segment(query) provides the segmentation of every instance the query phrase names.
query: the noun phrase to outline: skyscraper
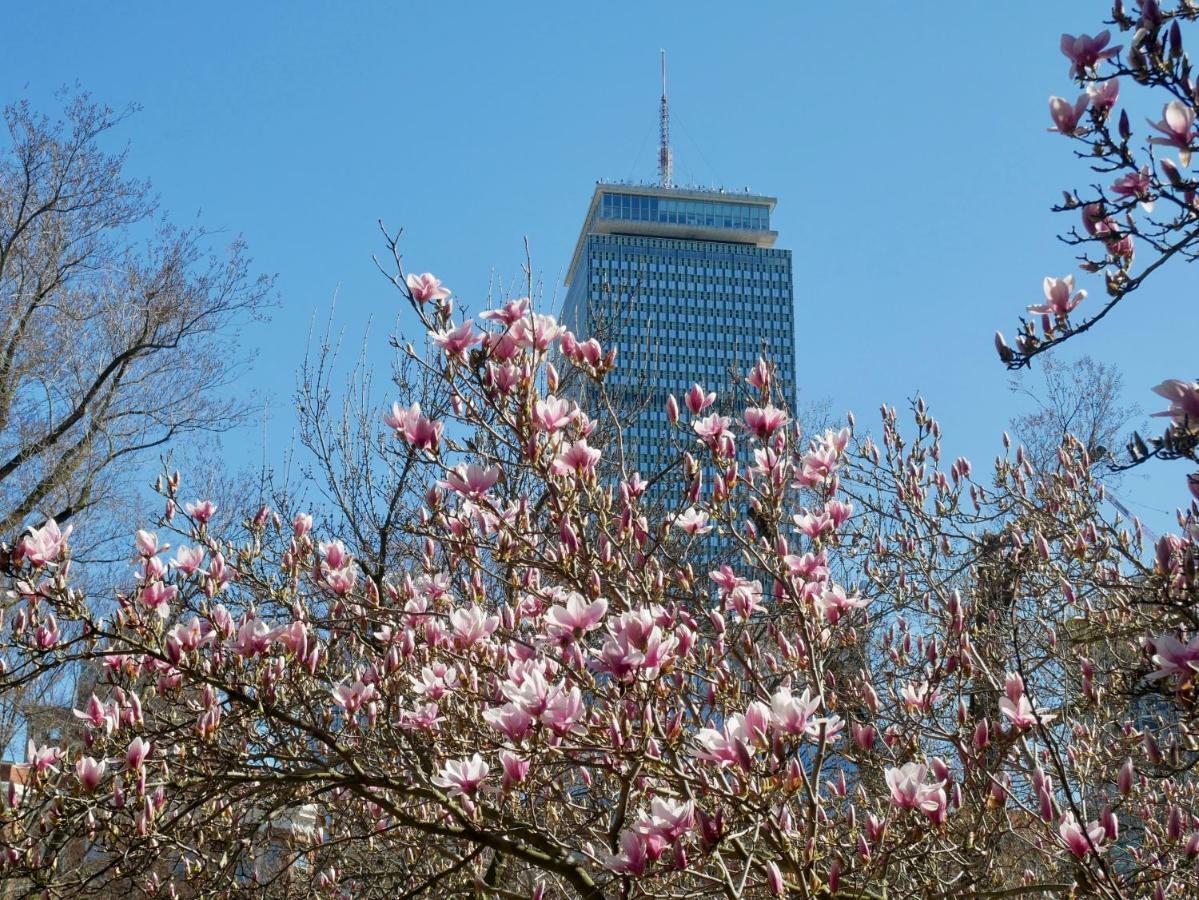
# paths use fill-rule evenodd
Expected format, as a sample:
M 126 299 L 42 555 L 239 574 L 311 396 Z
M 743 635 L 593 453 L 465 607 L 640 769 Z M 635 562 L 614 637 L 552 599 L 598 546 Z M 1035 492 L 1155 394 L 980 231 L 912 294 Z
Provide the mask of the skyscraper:
M 659 185 L 596 184 L 567 275 L 562 321 L 582 339 L 593 335 L 619 350 L 619 365 L 606 382 L 610 394 L 632 415 L 627 437 L 638 469 L 647 476 L 670 456 L 664 407 L 669 392 L 681 398 L 693 381 L 725 395 L 735 373 L 742 378 L 762 354 L 774 364 L 783 397 L 792 410 L 795 406 L 792 267 L 790 251 L 773 247 L 778 234 L 771 229 L 770 216 L 777 202 L 771 197 L 713 189 L 680 188 L 672 186 L 664 69 Z

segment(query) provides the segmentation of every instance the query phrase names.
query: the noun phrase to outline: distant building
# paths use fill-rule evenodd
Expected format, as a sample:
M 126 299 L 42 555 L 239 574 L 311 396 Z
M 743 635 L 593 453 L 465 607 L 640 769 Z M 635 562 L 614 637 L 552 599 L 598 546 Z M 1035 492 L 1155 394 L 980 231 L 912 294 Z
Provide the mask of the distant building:
M 619 351 L 619 368 L 607 379 L 608 390 L 629 408 L 646 407 L 647 414 L 636 417 L 627 434 L 637 466 L 646 475 L 662 464 L 668 452 L 667 425 L 663 410 L 669 392 L 680 399 L 694 381 L 719 394 L 727 392 L 732 372 L 744 376 L 763 353 L 773 362 L 786 403 L 795 408 L 794 320 L 791 252 L 773 247 L 778 234 L 769 227 L 775 198 L 710 190 L 600 183 L 595 189 L 569 269 L 562 321 L 581 338 L 596 335 Z

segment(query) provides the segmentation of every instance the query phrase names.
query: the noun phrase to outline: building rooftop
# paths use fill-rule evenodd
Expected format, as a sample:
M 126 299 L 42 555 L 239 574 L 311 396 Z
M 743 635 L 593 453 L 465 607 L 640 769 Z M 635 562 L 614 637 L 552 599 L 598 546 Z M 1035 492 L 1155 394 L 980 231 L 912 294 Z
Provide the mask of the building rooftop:
M 776 198 L 744 192 L 692 187 L 665 187 L 655 184 L 599 181 L 596 185 L 567 273 L 566 285 L 571 283 L 580 260 L 587 235 L 591 233 L 607 233 L 747 244 L 762 247 L 772 247 L 778 233 L 769 229 L 769 215 L 777 203 Z

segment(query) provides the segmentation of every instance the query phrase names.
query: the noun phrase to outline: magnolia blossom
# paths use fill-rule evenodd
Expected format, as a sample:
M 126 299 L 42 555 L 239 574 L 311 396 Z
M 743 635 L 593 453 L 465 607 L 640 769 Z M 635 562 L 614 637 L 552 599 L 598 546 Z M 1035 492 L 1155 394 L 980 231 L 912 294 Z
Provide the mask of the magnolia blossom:
M 799 697 L 793 697 L 788 687 L 781 687 L 771 698 L 771 711 L 773 726 L 783 733 L 791 735 L 812 734 L 812 728 L 816 721 L 814 717 L 822 702 L 820 695 L 812 697 L 807 687 Z
M 690 535 L 702 535 L 710 533 L 713 529 L 708 523 L 709 519 L 708 513 L 692 506 L 687 508 L 684 512 L 673 517 L 673 525 Z
M 752 768 L 754 752 L 752 748 L 753 738 L 745 716 L 740 714 L 733 714 L 726 721 L 721 729 L 703 728 L 696 733 L 696 741 L 702 749 L 698 755 L 700 759 L 709 760 L 718 763 L 722 766 L 735 765 L 748 772 Z
M 439 481 L 438 485 L 443 488 L 455 491 L 463 496 L 476 501 L 483 499 L 487 492 L 499 479 L 500 469 L 495 466 L 485 468 L 474 464 L 463 464 L 455 467 L 448 472 L 445 480 Z
M 547 632 L 551 640 L 560 643 L 568 643 L 579 638 L 596 627 L 607 611 L 608 603 L 603 597 L 589 603 L 580 593 L 570 591 L 566 596 L 564 605 L 550 607 L 545 616 Z
M 927 766 L 913 762 L 909 762 L 898 768 L 887 767 L 884 774 L 886 783 L 891 791 L 891 804 L 900 809 L 916 809 L 928 814 L 935 814 L 944 809 L 947 804 L 943 781 L 926 782 Z
M 60 748 L 46 745 L 36 746 L 31 738 L 27 745 L 26 759 L 37 774 L 43 774 L 48 771 L 57 771 L 57 765 L 66 756 Z
M 353 715 L 365 704 L 373 700 L 378 695 L 374 684 L 364 684 L 360 678 L 351 684 L 342 683 L 336 686 L 331 692 L 334 701 L 345 710 L 347 714 Z
M 31 529 L 18 546 L 21 556 L 35 566 L 41 566 L 57 560 L 65 549 L 67 540 L 74 527 L 69 525 L 64 532 L 52 517 L 41 527 Z
M 468 759 L 449 760 L 442 768 L 439 774 L 430 779 L 434 785 L 448 790 L 451 794 L 464 795 L 473 794 L 484 781 L 491 769 L 479 754 L 475 753 Z
M 190 502 L 184 506 L 186 513 L 202 524 L 206 524 L 210 520 L 217 510 L 217 506 L 210 500 Z
M 1152 662 L 1159 668 L 1148 677 L 1153 680 L 1180 675 L 1184 680 L 1190 680 L 1199 669 L 1199 634 L 1185 644 L 1172 634 L 1162 634 L 1151 641 L 1154 652 Z
M 764 408 L 753 407 L 746 409 L 744 417 L 747 428 L 759 438 L 766 438 L 787 424 L 791 421 L 784 411 L 768 403 Z
M 1173 379 L 1169 379 L 1154 387 L 1153 391 L 1170 402 L 1170 409 L 1152 414 L 1161 417 L 1171 417 L 1178 426 L 1191 430 L 1199 429 L 1199 382 L 1189 382 Z
M 1149 143 L 1177 148 L 1180 152 L 1180 158 L 1183 165 L 1189 165 L 1190 145 L 1194 135 L 1195 114 L 1190 105 L 1179 100 L 1173 100 L 1165 105 L 1162 120 L 1158 122 L 1150 121 L 1150 125 L 1164 136 L 1149 138 Z
M 600 450 L 589 446 L 585 438 L 575 442 L 555 457 L 551 464 L 551 472 L 558 476 L 585 476 L 593 474 L 602 454 Z
M 1082 132 L 1079 123 L 1090 102 L 1089 94 L 1082 93 L 1073 104 L 1061 97 L 1053 96 L 1049 98 L 1050 115 L 1055 125 L 1047 130 L 1074 137 Z
M 1074 275 L 1068 275 L 1062 278 L 1045 277 L 1043 284 L 1043 289 L 1046 300 L 1045 304 L 1028 306 L 1028 311 L 1036 314 L 1053 315 L 1064 318 L 1086 298 L 1086 290 L 1080 290 L 1074 294 Z
M 414 300 L 422 304 L 427 302 L 447 299 L 451 293 L 449 289 L 444 287 L 439 279 L 432 274 L 427 272 L 422 274 L 410 274 L 406 276 L 405 282 Z
M 418 449 L 437 450 L 444 430 L 443 423 L 431 420 L 422 415 L 420 403 L 416 402 L 406 409 L 394 402 L 389 413 L 384 413 L 384 420 L 387 425 L 395 430 L 396 436 Z
M 1147 213 L 1152 212 L 1154 205 L 1151 192 L 1153 183 L 1149 168 L 1146 163 L 1139 171 L 1125 174 L 1114 181 L 1111 186 L 1112 193 L 1122 196 L 1136 198 Z
M 1061 52 L 1071 61 L 1070 76 L 1077 78 L 1081 77 L 1101 61 L 1115 57 L 1122 48 L 1118 45 L 1111 47 L 1106 46 L 1110 40 L 1110 32 L 1105 30 L 1092 37 L 1086 34 L 1072 35 L 1062 33 L 1060 41 Z
M 578 418 L 579 412 L 572 401 L 558 398 L 552 394 L 534 403 L 533 420 L 541 430 L 551 433 L 559 430 Z
M 480 318 L 501 323 L 505 326 L 511 326 L 526 316 L 530 307 L 530 298 L 522 297 L 507 302 L 500 310 L 489 310 L 480 313 Z
M 107 762 L 103 760 L 98 761 L 88 755 L 76 760 L 76 773 L 80 784 L 84 791 L 88 793 L 94 792 L 104 777 L 107 767 Z
M 126 765 L 131 770 L 140 770 L 145 759 L 149 756 L 151 749 L 151 743 L 138 736 L 133 739 L 128 746 L 126 756 Z
M 484 341 L 484 335 L 473 330 L 473 321 L 468 319 L 455 328 L 444 331 L 430 331 L 429 335 L 436 344 L 441 347 L 447 357 L 464 361 L 466 357 L 466 351 Z
M 1066 813 L 1059 826 L 1058 833 L 1071 853 L 1078 859 L 1082 859 L 1092 852 L 1092 847 L 1096 853 L 1101 850 L 1106 837 L 1106 831 L 1103 825 L 1097 821 L 1092 822 L 1084 829 L 1077 821 L 1072 813 Z
M 175 558 L 171 564 L 182 574 L 189 576 L 195 573 L 203 563 L 205 553 L 203 547 L 190 547 L 182 545 L 177 548 Z
M 1093 83 L 1087 87 L 1087 93 L 1090 98 L 1092 109 L 1102 114 L 1108 113 L 1115 105 L 1119 96 L 1119 80 L 1115 77 Z
M 499 617 L 494 615 L 488 617 L 479 607 L 473 606 L 457 609 L 450 615 L 450 621 L 458 646 L 469 647 L 487 638 L 495 631 L 499 624 Z
M 692 384 L 685 397 L 686 405 L 693 415 L 697 415 L 715 402 L 716 396 L 714 392 L 705 392 L 704 388 L 697 384 Z

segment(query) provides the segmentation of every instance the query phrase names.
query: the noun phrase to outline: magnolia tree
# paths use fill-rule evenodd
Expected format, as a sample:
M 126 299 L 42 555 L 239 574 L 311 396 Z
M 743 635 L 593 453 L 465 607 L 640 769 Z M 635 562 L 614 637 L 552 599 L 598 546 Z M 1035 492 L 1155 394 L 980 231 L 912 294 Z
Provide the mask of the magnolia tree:
M 1189 0 L 1167 3 L 1143 0 L 1131 15 L 1121 0 L 1115 0 L 1110 24 L 1126 37 L 1126 44 L 1114 44 L 1110 29 L 1093 35 L 1061 35 L 1061 51 L 1068 61 L 1069 74 L 1081 91 L 1076 99 L 1053 96 L 1049 102 L 1052 130 L 1075 142 L 1077 158 L 1085 160 L 1097 182 L 1084 191 L 1068 190 L 1056 211 L 1080 218 L 1060 238 L 1078 250 L 1078 265 L 1084 273 L 1103 274 L 1104 300 L 1087 300 L 1088 291 L 1076 287 L 1074 274 L 1044 278 L 1044 301 L 1029 306 L 1030 319 L 1022 319 L 1013 349 L 999 332 L 994 340 L 1001 359 L 1012 369 L 1027 366 L 1033 358 L 1094 327 L 1161 268 L 1175 259 L 1190 262 L 1199 257 L 1199 181 L 1190 170 L 1192 153 L 1197 145 L 1196 112 L 1199 107 L 1199 81 L 1184 46 L 1183 26 L 1199 19 L 1199 6 Z M 1153 388 L 1170 406 L 1158 414 L 1171 420 L 1163 434 L 1147 440 L 1135 433 L 1129 447 L 1131 465 L 1153 457 L 1199 461 L 1199 382 L 1183 373 Z M 1140 127 L 1123 105 L 1132 93 L 1136 103 L 1147 103 L 1161 114 Z M 1199 472 L 1188 477 L 1191 492 L 1199 498 Z
M 430 334 L 425 349 L 405 352 L 451 399 L 443 417 L 399 404 L 383 415 L 426 490 L 404 531 L 419 547 L 411 563 L 359 562 L 339 533 L 317 533 L 311 516 L 249 509 L 240 528 L 218 530 L 212 502 L 193 496 L 180 475 L 163 478 L 164 519 L 130 537 L 134 575 L 114 614 L 101 620 L 73 587 L 71 539 L 50 521 L 4 552 L 6 690 L 74 665 L 95 673 L 96 692 L 76 711 L 78 742 L 35 746 L 0 804 L 0 875 L 29 894 L 97 894 L 567 897 L 948 896 L 1194 896 L 1199 886 L 1199 799 L 1191 772 L 1199 747 L 1193 709 L 1196 668 L 1194 540 L 1188 531 L 1145 548 L 1135 523 L 1108 521 L 1085 448 L 1067 440 L 1051 472 L 1037 472 L 1020 448 L 1006 450 L 982 478 L 967 460 L 941 461 L 939 426 L 918 402 L 907 434 L 887 407 L 876 439 L 847 427 L 806 439 L 779 406 L 770 367 L 762 361 L 736 390 L 749 397 L 736 417 L 714 413 L 716 396 L 698 386 L 665 408 L 680 454 L 665 483 L 674 506 L 664 518 L 646 513 L 648 474 L 632 471 L 605 386 L 616 354 L 570 333 L 522 299 L 465 319 L 435 276 L 396 273 L 395 280 Z M 717 534 L 737 550 L 736 566 L 703 565 Z M 614 435 L 599 448 L 590 439 L 604 427 Z

